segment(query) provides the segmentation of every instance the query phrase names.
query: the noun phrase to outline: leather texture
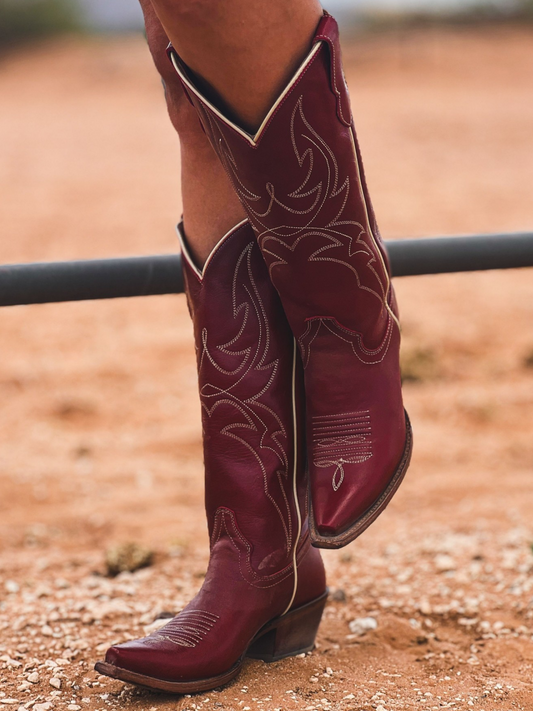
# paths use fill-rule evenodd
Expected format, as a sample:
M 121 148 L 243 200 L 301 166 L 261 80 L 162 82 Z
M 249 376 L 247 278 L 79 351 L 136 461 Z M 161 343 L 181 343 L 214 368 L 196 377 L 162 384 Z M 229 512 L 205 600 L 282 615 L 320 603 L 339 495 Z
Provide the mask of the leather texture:
M 342 67 L 337 23 L 327 12 L 319 23 L 310 53 L 253 137 L 229 120 L 196 89 L 186 68 L 171 47 L 168 53 L 195 108 L 247 212 L 273 282 L 280 295 L 291 329 L 297 340 L 305 372 L 307 451 L 314 523 L 319 535 L 334 538 L 383 506 L 383 497 L 407 467 L 410 446 L 402 400 L 399 360 L 400 334 L 397 309 L 386 252 L 380 237 L 367 188 Z
M 325 594 L 325 574 L 319 552 L 310 546 L 306 514 L 306 494 L 301 421 L 302 375 L 294 340 L 249 223 L 245 222 L 227 234 L 211 255 L 202 273 L 193 265 L 182 236 L 184 273 L 188 304 L 193 319 L 202 412 L 205 470 L 206 511 L 210 538 L 210 559 L 207 574 L 199 593 L 178 616 L 148 637 L 112 647 L 106 654 L 106 663 L 155 679 L 176 682 L 210 679 L 229 671 L 243 656 L 255 635 L 269 621 Z

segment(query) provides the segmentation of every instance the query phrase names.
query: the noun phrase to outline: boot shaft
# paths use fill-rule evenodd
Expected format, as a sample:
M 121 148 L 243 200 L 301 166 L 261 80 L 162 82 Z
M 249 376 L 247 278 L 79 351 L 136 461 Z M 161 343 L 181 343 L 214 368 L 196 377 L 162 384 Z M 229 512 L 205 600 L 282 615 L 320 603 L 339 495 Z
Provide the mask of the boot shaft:
M 249 223 L 244 222 L 225 236 L 213 251 L 202 271 L 197 269 L 188 252 L 184 235 L 180 228 L 186 291 L 194 326 L 202 415 L 206 487 L 206 510 L 212 545 L 227 533 L 245 553 L 250 548 L 252 569 L 261 575 L 268 575 L 290 563 L 301 532 L 305 503 L 302 441 L 303 431 L 300 414 L 302 397 L 301 368 L 290 329 Z

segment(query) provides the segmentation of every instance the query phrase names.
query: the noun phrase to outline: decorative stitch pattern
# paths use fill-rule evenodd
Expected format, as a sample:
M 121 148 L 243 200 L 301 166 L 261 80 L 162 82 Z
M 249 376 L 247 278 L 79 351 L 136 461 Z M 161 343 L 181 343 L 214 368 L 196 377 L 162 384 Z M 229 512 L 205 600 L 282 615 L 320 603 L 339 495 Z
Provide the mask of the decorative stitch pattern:
M 196 647 L 211 630 L 219 619 L 218 615 L 203 610 L 185 609 L 162 628 L 150 636 L 156 639 L 168 641 L 179 646 L 192 648 Z
M 311 347 L 316 338 L 324 331 L 335 336 L 349 345 L 357 358 L 365 365 L 376 365 L 382 362 L 386 356 L 390 345 L 393 332 L 394 321 L 389 318 L 386 331 L 382 343 L 375 349 L 368 349 L 364 345 L 361 335 L 344 328 L 332 318 L 317 317 L 308 320 L 306 330 L 298 340 L 302 357 L 304 368 L 308 365 L 311 353 Z
M 336 415 L 316 416 L 312 417 L 313 465 L 319 468 L 329 469 L 334 467 L 332 478 L 332 488 L 336 492 L 340 489 L 345 477 L 344 464 L 361 464 L 372 457 L 372 433 L 370 411 L 361 411 Z
M 261 399 L 272 386 L 279 372 L 279 359 L 269 360 L 271 348 L 271 337 L 269 321 L 252 269 L 252 250 L 258 248 L 251 242 L 241 253 L 236 263 L 232 286 L 232 316 L 237 325 L 235 336 L 225 343 L 214 345 L 210 343 L 208 328 L 204 328 L 201 333 L 201 345 L 198 359 L 202 385 L 200 393 L 202 407 L 207 418 L 212 418 L 219 407 L 230 406 L 239 417 L 222 427 L 221 434 L 240 443 L 256 461 L 263 477 L 265 495 L 273 506 L 280 520 L 285 536 L 287 553 L 292 549 L 294 532 L 290 503 L 285 490 L 289 477 L 289 456 L 287 450 L 287 433 L 278 414 Z M 266 449 L 274 453 L 279 463 L 276 480 L 279 484 L 279 491 L 276 496 L 270 489 L 272 483 L 263 460 L 263 453 Z M 219 363 L 218 353 L 238 358 L 234 369 L 223 368 Z M 210 382 L 209 376 L 201 374 L 212 368 L 225 378 L 225 386 Z M 251 331 L 258 336 L 252 346 L 243 346 L 243 336 Z M 258 372 L 265 376 L 259 380 L 260 388 L 250 392 L 250 382 L 256 382 Z M 250 441 L 250 432 L 254 432 L 258 435 Z
M 213 547 L 222 536 L 226 535 L 237 552 L 241 577 L 251 586 L 262 589 L 274 587 L 295 573 L 292 561 L 285 567 L 277 572 L 269 575 L 259 575 L 254 569 L 251 563 L 252 546 L 239 530 L 233 512 L 221 506 L 216 512 L 211 542 Z
M 354 353 L 363 363 L 370 364 L 381 362 L 387 353 L 396 319 L 388 304 L 390 285 L 389 278 L 368 224 L 349 219 L 352 189 L 364 200 L 359 178 L 352 182 L 351 175 L 341 175 L 339 163 L 334 152 L 307 120 L 303 107 L 304 96 L 300 94 L 291 113 L 290 135 L 293 152 L 298 165 L 303 172 L 300 184 L 285 196 L 280 196 L 273 182 L 266 181 L 263 196 L 242 181 L 229 142 L 210 112 L 204 110 L 203 116 L 223 164 L 246 208 L 274 282 L 274 271 L 293 262 L 296 251 L 303 248 L 311 238 L 316 245 L 302 258 L 309 262 L 327 262 L 337 264 L 353 274 L 357 288 L 376 298 L 380 316 L 385 315 L 385 329 L 382 342 L 378 348 L 380 356 L 375 360 L 364 346 L 361 334 L 354 334 L 340 324 L 330 323 L 332 333 L 343 340 L 349 335 Z M 307 332 L 299 337 L 300 347 L 304 353 L 304 363 L 310 358 L 310 348 L 305 349 L 302 342 L 309 336 L 309 323 Z M 285 215 L 297 216 L 297 225 L 291 225 L 277 222 Z M 322 246 L 316 247 L 317 238 Z
M 216 147 L 224 165 L 246 207 L 257 234 L 263 253 L 268 256 L 270 274 L 275 267 L 288 264 L 289 255 L 284 256 L 286 250 L 293 253 L 306 237 L 319 236 L 324 238 L 324 245 L 307 256 L 308 261 L 329 261 L 342 265 L 354 274 L 358 287 L 376 297 L 384 308 L 388 292 L 387 276 L 380 273 L 380 264 L 372 250 L 373 241 L 368 232 L 368 227 L 354 220 L 342 219 L 349 200 L 351 186 L 350 177 L 341 178 L 337 158 L 327 143 L 312 127 L 305 116 L 303 108 L 303 96 L 299 96 L 291 115 L 290 130 L 292 146 L 297 163 L 305 172 L 300 185 L 286 196 L 289 200 L 278 197 L 274 184 L 268 181 L 265 186 L 266 207 L 260 210 L 256 205 L 264 199 L 243 183 L 238 172 L 238 167 L 229 144 L 216 122 L 208 112 L 203 113 L 211 134 L 217 138 Z M 300 225 L 272 224 L 274 208 L 303 218 Z M 367 278 L 363 281 L 352 260 L 355 255 L 364 255 L 366 259 Z M 326 223 L 322 214 L 326 207 L 329 215 L 334 204 L 334 219 L 328 219 Z M 299 140 L 307 147 L 298 148 Z M 307 205 L 301 204 L 305 198 Z

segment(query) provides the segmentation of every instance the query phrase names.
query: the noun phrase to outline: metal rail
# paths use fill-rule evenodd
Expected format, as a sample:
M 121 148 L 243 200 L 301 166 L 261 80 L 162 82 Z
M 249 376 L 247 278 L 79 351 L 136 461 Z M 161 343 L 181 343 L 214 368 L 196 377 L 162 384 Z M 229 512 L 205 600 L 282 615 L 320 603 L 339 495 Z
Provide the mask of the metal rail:
M 117 298 L 182 293 L 183 285 L 180 255 L 156 256 L 47 263 L 12 264 L 0 266 L 0 306 Z M 385 242 L 391 261 L 392 272 L 395 277 L 456 272 L 533 267 L 533 232 L 523 233 L 479 235 L 471 236 L 392 240 Z

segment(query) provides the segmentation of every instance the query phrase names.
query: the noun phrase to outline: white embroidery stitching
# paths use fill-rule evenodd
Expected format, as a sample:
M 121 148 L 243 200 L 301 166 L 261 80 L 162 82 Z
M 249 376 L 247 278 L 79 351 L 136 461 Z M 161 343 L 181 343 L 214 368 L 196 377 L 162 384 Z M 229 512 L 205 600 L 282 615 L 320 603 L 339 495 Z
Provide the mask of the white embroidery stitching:
M 316 416 L 312 417 L 313 465 L 319 468 L 327 469 L 335 467 L 332 477 L 332 487 L 335 492 L 339 490 L 345 478 L 344 464 L 359 464 L 365 462 L 373 456 L 370 412 L 367 410 L 358 412 L 326 416 Z
M 289 475 L 289 458 L 286 450 L 287 434 L 277 413 L 260 400 L 273 384 L 279 370 L 279 359 L 268 361 L 271 337 L 267 314 L 254 278 L 251 263 L 251 252 L 255 245 L 251 244 L 244 249 L 236 263 L 233 280 L 232 293 L 234 319 L 243 318 L 235 338 L 211 349 L 207 329 L 203 330 L 201 336 L 201 354 L 199 360 L 200 372 L 206 359 L 217 371 L 228 376 L 238 376 L 225 389 L 207 382 L 202 387 L 200 393 L 203 408 L 207 417 L 212 417 L 216 409 L 226 404 L 231 406 L 241 414 L 242 418 L 223 427 L 221 434 L 237 441 L 245 447 L 256 460 L 262 473 L 265 494 L 275 508 L 284 531 L 287 553 L 293 545 L 293 525 L 290 503 L 285 490 Z M 276 455 L 280 465 L 277 475 L 283 501 L 281 508 L 269 489 L 269 478 L 261 456 L 261 449 L 268 449 Z M 253 371 L 263 371 L 268 375 L 264 387 L 243 400 L 237 393 L 238 386 Z M 257 343 L 253 347 L 239 348 L 239 342 L 253 317 L 258 331 Z M 243 360 L 232 370 L 223 369 L 218 363 L 215 355 L 216 351 L 233 356 L 241 356 Z M 258 432 L 260 436 L 260 447 L 259 451 L 239 434 L 243 429 Z M 237 294 L 238 287 L 246 293 L 248 301 L 240 301 Z
M 308 165 L 301 184 L 286 196 L 294 202 L 314 195 L 310 207 L 292 206 L 277 196 L 274 184 L 269 181 L 265 184 L 267 207 L 261 211 L 254 206 L 262 197 L 249 189 L 240 178 L 236 161 L 226 138 L 209 112 L 205 114 L 212 135 L 218 138 L 219 153 L 226 170 L 233 181 L 247 209 L 262 250 L 268 261 L 271 278 L 274 268 L 288 264 L 288 253 L 294 253 L 301 243 L 309 238 L 320 237 L 325 242 L 307 256 L 307 262 L 328 262 L 337 264 L 350 270 L 356 279 L 357 287 L 377 298 L 387 315 L 387 323 L 382 343 L 376 351 L 382 355 L 378 360 L 365 357 L 372 354 L 364 345 L 361 334 L 356 335 L 339 324 L 331 332 L 344 341 L 349 333 L 353 351 L 360 361 L 366 364 L 381 362 L 387 353 L 395 320 L 387 303 L 390 285 L 378 247 L 369 231 L 370 227 L 354 220 L 341 220 L 349 200 L 351 185 L 349 175 L 341 180 L 338 161 L 333 151 L 308 122 L 303 111 L 303 96 L 299 96 L 291 115 L 290 134 L 294 154 L 299 167 L 305 169 L 306 160 Z M 304 224 L 296 226 L 266 224 L 265 219 L 271 215 L 275 205 L 287 213 L 305 217 Z M 304 363 L 308 363 L 311 351 L 310 347 L 318 331 L 304 348 L 304 342 L 311 327 L 308 323 L 307 332 L 298 338 Z M 322 215 L 324 208 L 340 197 L 341 201 L 336 210 L 335 217 L 324 226 Z M 310 185 L 318 157 L 326 170 L 314 186 Z M 364 266 L 355 267 L 352 258 L 362 254 L 366 259 Z M 361 268 L 365 268 L 375 284 L 361 281 Z M 297 136 L 307 142 L 307 147 L 299 150 Z M 357 182 L 357 187 L 361 195 L 361 186 Z M 297 120 L 301 128 L 296 130 Z
M 209 633 L 219 619 L 218 615 L 202 610 L 186 609 L 178 615 L 163 627 L 151 636 L 154 639 L 163 639 L 179 646 L 193 648 Z

